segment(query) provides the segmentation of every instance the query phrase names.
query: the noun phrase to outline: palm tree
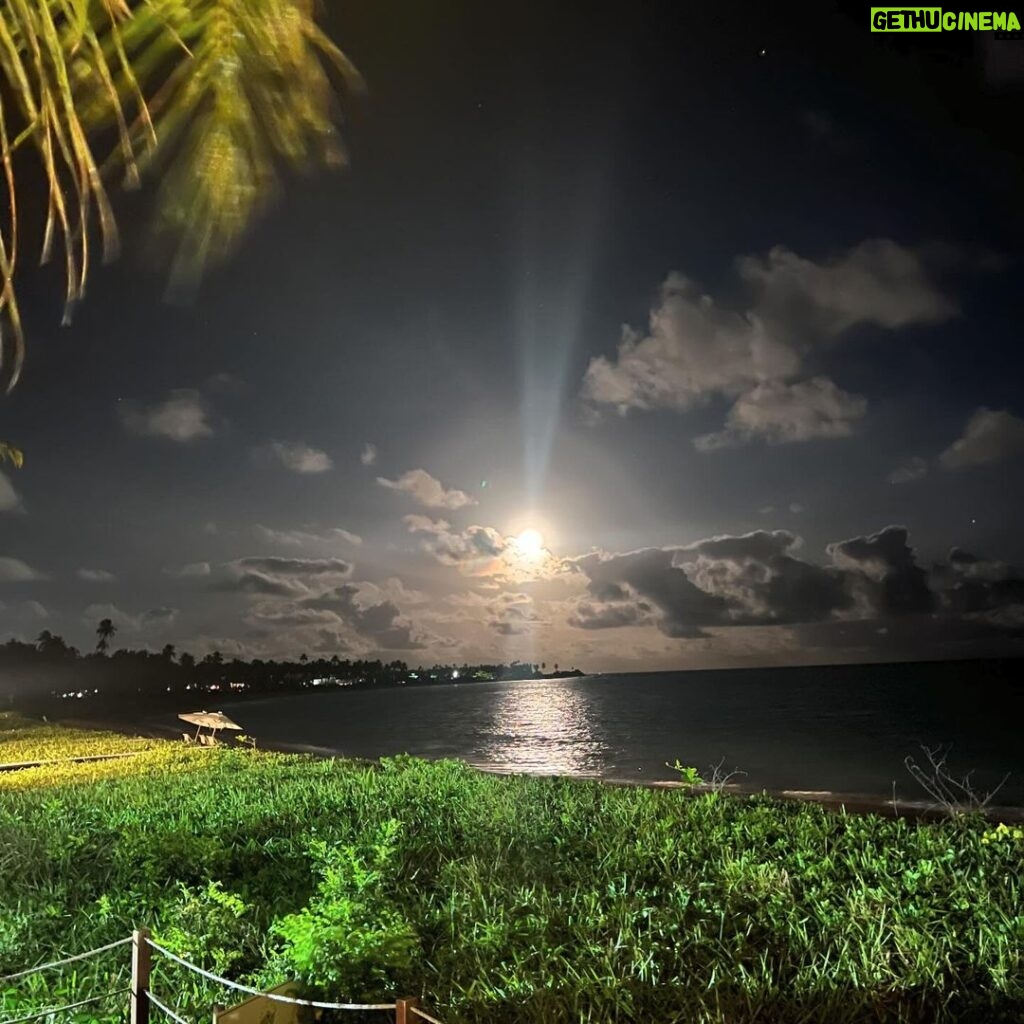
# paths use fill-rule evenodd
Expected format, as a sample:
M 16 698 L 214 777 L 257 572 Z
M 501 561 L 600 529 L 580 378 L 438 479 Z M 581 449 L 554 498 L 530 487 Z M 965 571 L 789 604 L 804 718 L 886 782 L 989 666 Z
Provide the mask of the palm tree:
M 340 165 L 346 158 L 335 125 L 336 80 L 352 91 L 363 88 L 356 69 L 315 23 L 312 0 L 5 0 L 0 5 L 0 172 L 9 198 L 0 225 L 0 382 L 15 385 L 24 359 L 24 336 L 14 284 L 20 241 L 17 180 L 25 167 L 20 151 L 34 150 L 48 186 L 48 208 L 41 258 L 61 249 L 65 280 L 65 323 L 75 302 L 83 297 L 98 235 L 104 257 L 116 255 L 119 240 L 107 187 L 112 183 L 136 188 L 146 174 L 158 174 L 155 234 L 172 242 L 171 285 L 177 289 L 193 285 L 206 266 L 226 257 L 277 189 L 281 166 Z
M 176 648 L 174 644 L 170 643 L 164 645 L 161 653 L 161 657 L 168 662 L 173 662 L 176 654 Z
M 99 638 L 96 647 L 97 652 L 102 655 L 106 652 L 109 646 L 109 640 L 116 634 L 117 629 L 110 618 L 104 618 L 99 623 L 97 627 L 96 632 Z

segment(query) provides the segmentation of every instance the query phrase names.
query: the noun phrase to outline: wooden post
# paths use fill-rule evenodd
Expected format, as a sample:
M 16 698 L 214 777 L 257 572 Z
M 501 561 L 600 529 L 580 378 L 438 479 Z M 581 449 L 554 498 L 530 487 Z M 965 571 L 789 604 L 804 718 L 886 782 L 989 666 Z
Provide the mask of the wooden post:
M 150 983 L 151 951 L 149 943 L 150 932 L 147 928 L 133 930 L 131 987 L 130 1004 L 130 1024 L 149 1024 L 149 1009 L 148 988 Z
M 418 999 L 414 997 L 396 998 L 396 1005 L 395 1024 L 416 1024 L 415 1015 L 409 1012 L 414 1007 L 419 1005 Z

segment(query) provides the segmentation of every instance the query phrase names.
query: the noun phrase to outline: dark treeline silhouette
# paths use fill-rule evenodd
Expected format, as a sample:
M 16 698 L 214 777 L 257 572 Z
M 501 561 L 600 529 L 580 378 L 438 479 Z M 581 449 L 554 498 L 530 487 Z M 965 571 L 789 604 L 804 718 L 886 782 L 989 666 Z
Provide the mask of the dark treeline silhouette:
M 441 665 L 426 669 L 409 667 L 404 661 L 342 660 L 338 656 L 311 658 L 304 654 L 294 661 L 225 659 L 217 650 L 199 659 L 168 644 L 160 651 L 120 649 L 107 653 L 113 631 L 106 619 L 97 632 L 100 638 L 96 652 L 83 654 L 53 633 L 44 630 L 32 644 L 12 639 L 0 646 L 0 707 L 51 708 L 59 704 L 62 710 L 99 706 L 111 710 L 200 704 L 238 695 L 280 693 L 335 686 L 374 687 L 550 677 L 558 675 L 583 675 L 579 670 L 546 672 L 547 664 Z

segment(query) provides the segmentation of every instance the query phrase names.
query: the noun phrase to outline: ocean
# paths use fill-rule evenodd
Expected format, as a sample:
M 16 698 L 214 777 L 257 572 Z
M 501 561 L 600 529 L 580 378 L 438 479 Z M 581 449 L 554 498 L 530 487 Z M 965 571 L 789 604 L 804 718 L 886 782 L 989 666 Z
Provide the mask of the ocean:
M 948 748 L 948 766 L 958 778 L 972 771 L 971 782 L 978 791 L 993 788 L 1007 772 L 1012 773 L 994 804 L 1024 806 L 1024 747 L 1022 726 L 1024 662 L 927 663 L 594 675 L 571 679 L 451 683 L 375 690 L 349 689 L 257 699 L 222 706 L 256 740 L 366 758 L 406 753 L 429 758 L 453 757 L 492 771 L 653 781 L 679 778 L 665 762 L 695 766 L 703 774 L 713 764 L 747 773 L 735 779 L 748 789 L 826 791 L 892 798 L 914 801 L 928 798 L 904 767 L 907 755 L 922 760 L 921 746 Z

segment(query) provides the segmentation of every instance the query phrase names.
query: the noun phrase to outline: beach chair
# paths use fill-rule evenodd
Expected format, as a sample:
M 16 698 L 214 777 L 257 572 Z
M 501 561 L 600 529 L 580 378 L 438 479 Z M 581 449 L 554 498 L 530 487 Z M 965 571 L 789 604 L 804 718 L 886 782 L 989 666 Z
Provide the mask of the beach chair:
M 191 733 L 187 732 L 183 732 L 182 735 L 183 741 L 188 744 L 193 743 L 193 737 Z

